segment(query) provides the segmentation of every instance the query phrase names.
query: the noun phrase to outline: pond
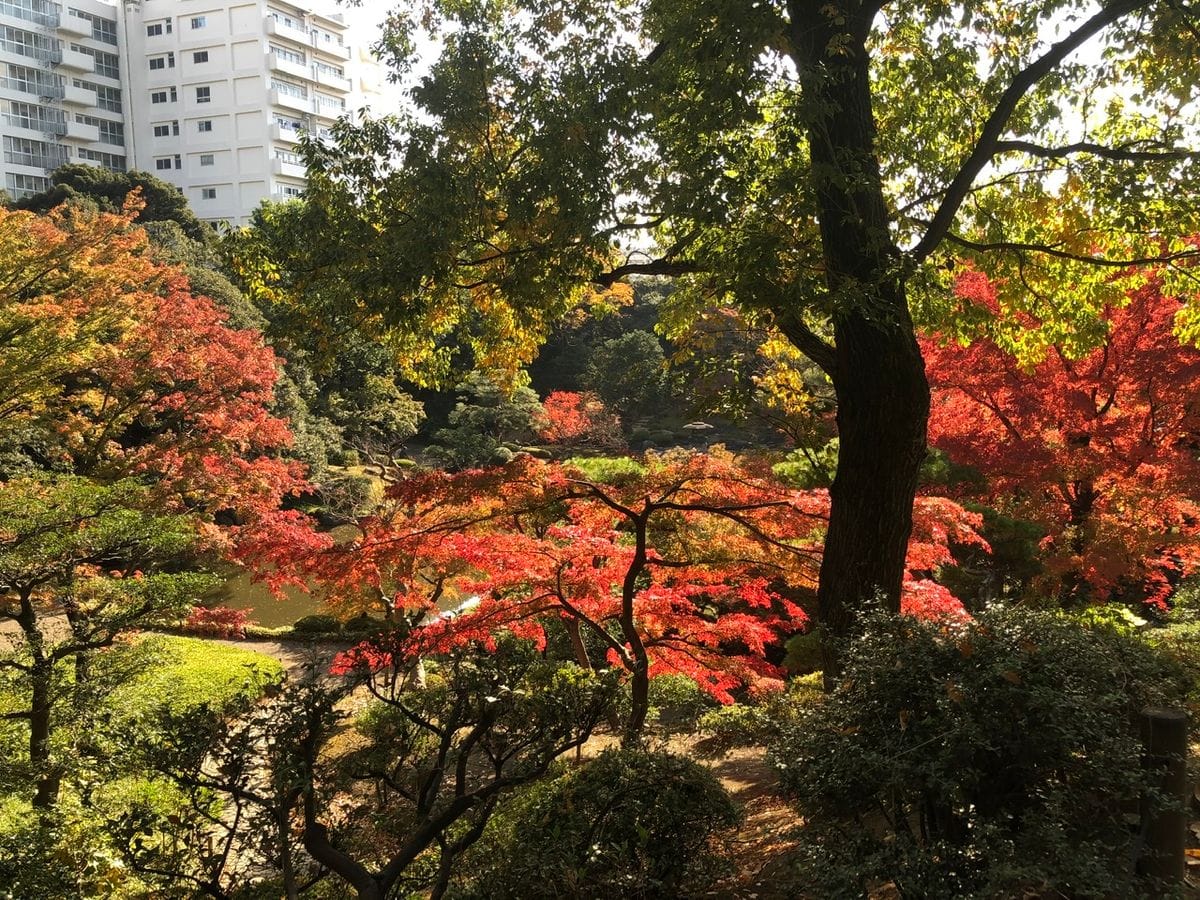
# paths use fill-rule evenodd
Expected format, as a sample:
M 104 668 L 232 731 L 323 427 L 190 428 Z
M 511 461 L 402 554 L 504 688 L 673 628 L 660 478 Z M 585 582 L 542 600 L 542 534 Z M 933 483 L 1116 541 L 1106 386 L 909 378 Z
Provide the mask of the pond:
M 293 587 L 286 588 L 284 599 L 277 599 L 264 584 L 255 582 L 248 572 L 240 571 L 230 576 L 218 595 L 218 605 L 247 611 L 251 620 L 261 625 L 273 628 L 290 625 L 300 618 L 312 614 L 324 612 L 324 605 L 317 596 Z
M 251 620 L 261 625 L 273 628 L 289 626 L 302 617 L 327 611 L 317 593 L 311 593 L 292 587 L 285 588 L 285 598 L 276 598 L 264 584 L 255 581 L 248 571 L 237 569 L 231 571 L 224 585 L 214 599 L 216 605 L 247 611 Z M 357 536 L 358 530 L 353 526 L 340 526 L 330 532 L 337 543 L 349 542 Z

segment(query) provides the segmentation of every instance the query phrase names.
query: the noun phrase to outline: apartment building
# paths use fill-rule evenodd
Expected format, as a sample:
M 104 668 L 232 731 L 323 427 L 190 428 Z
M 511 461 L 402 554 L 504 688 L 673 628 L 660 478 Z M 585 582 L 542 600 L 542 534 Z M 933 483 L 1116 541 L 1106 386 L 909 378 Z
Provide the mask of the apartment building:
M 86 162 L 120 171 L 128 167 L 117 8 L 99 0 L 66 0 L 65 4 L 43 0 L 0 0 L 0 154 L 0 184 L 10 196 L 21 197 L 46 189 L 49 172 L 66 162 Z
M 308 8 L 274 0 L 147 0 L 124 3 L 120 26 L 127 64 L 126 87 L 130 109 L 127 131 L 131 157 L 140 168 L 180 186 L 200 219 L 243 223 L 262 200 L 296 197 L 304 190 L 305 170 L 297 151 L 300 131 L 323 132 L 353 104 L 356 94 L 348 68 L 352 55 L 345 41 L 346 27 L 340 16 L 319 14 Z
M 181 187 L 200 219 L 242 224 L 262 200 L 298 197 L 305 185 L 305 170 L 297 152 L 300 132 L 323 133 L 341 114 L 361 104 L 365 96 L 352 71 L 371 69 L 346 46 L 343 18 L 278 0 L 125 0 L 118 6 L 95 0 L 0 0 L 0 100 L 4 110 L 2 185 L 13 196 L 23 196 L 46 188 L 51 170 L 66 162 L 85 162 L 117 169 L 141 168 Z

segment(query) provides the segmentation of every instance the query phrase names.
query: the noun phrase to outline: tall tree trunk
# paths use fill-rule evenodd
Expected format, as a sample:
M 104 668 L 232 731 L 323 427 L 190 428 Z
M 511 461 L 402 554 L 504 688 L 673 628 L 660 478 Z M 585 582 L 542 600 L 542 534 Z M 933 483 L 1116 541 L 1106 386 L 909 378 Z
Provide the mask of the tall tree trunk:
M 51 809 L 57 802 L 61 776 L 51 759 L 50 743 L 52 726 L 51 720 L 52 706 L 52 663 L 45 660 L 35 661 L 31 678 L 31 690 L 29 751 L 31 767 L 37 779 L 33 806 L 38 809 Z
M 1088 540 L 1087 532 L 1094 510 L 1097 494 L 1094 484 L 1089 480 L 1073 482 L 1068 492 L 1071 499 L 1069 503 L 1069 547 L 1073 556 L 1077 559 L 1081 558 L 1087 548 Z M 1064 608 L 1087 603 L 1089 599 L 1089 587 L 1079 567 L 1075 566 L 1064 573 L 1059 593 L 1059 602 Z
M 826 679 L 835 678 L 839 670 L 838 641 L 849 633 L 858 612 L 877 597 L 891 610 L 898 610 L 919 469 L 925 455 L 930 392 L 907 304 L 901 253 L 893 244 L 876 149 L 866 41 L 874 13 L 868 4 L 790 0 L 791 40 L 800 72 L 814 191 L 833 315 L 835 348 L 831 373 L 838 401 L 839 463 L 831 493 L 831 509 L 818 590 L 819 617 L 823 630 Z
M 62 775 L 54 765 L 51 758 L 54 659 L 46 652 L 45 639 L 40 629 L 30 587 L 20 593 L 20 610 L 16 620 L 22 631 L 30 657 L 30 694 L 29 721 L 30 729 L 28 747 L 31 769 L 37 779 L 33 805 L 37 809 L 51 809 L 57 802 Z

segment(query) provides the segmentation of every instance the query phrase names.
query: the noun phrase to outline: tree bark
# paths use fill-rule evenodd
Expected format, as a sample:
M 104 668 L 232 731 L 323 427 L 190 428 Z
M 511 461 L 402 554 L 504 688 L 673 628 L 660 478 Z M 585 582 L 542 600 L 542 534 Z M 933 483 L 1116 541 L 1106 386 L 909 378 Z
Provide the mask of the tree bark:
M 800 71 L 812 177 L 834 324 L 833 380 L 838 404 L 839 463 L 831 491 L 830 518 L 818 586 L 818 608 L 827 681 L 839 673 L 838 647 L 864 606 L 878 598 L 889 610 L 898 611 L 919 469 L 926 452 L 926 431 L 930 401 L 923 361 L 908 308 L 901 254 L 892 239 L 877 154 L 866 41 L 874 14 L 870 4 L 790 1 L 792 54 Z

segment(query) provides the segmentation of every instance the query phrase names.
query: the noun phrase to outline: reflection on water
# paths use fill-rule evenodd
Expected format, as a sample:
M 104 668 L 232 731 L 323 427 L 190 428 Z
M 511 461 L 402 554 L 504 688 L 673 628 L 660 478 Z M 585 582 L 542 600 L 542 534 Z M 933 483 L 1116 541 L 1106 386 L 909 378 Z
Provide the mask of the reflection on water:
M 317 597 L 293 587 L 285 588 L 286 599 L 276 599 L 264 584 L 254 582 L 248 572 L 240 571 L 233 574 L 226 582 L 220 593 L 219 604 L 230 608 L 246 610 L 253 621 L 268 627 L 289 626 L 301 617 L 324 611 L 323 605 Z
M 285 588 L 285 599 L 277 599 L 264 584 L 255 582 L 249 573 L 243 570 L 235 570 L 230 575 L 217 597 L 216 604 L 235 609 L 247 610 L 252 621 L 267 627 L 289 626 L 301 617 L 326 611 L 318 596 L 293 587 Z M 359 534 L 355 526 L 340 526 L 329 532 L 338 543 L 351 541 Z

